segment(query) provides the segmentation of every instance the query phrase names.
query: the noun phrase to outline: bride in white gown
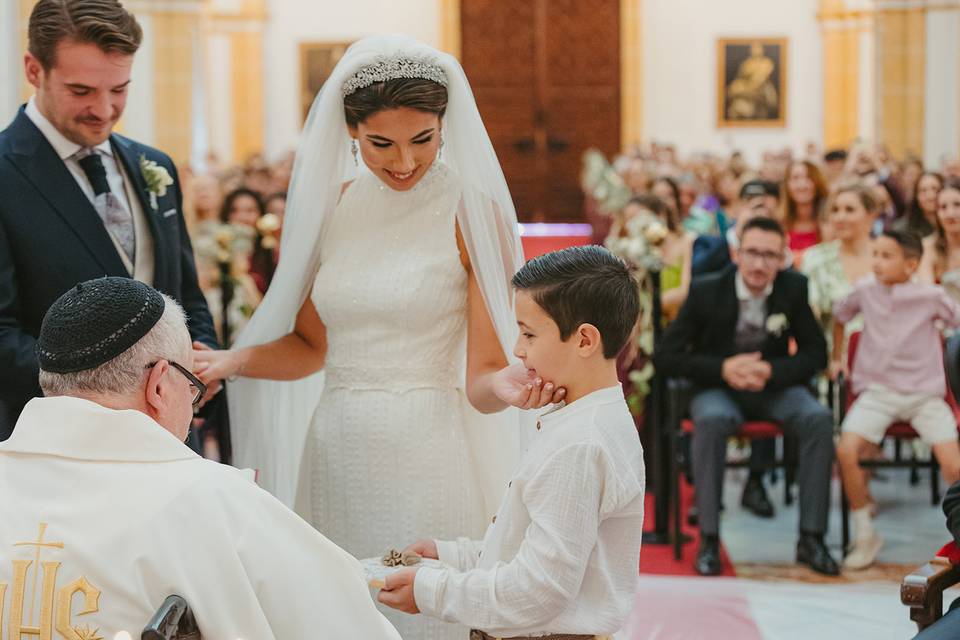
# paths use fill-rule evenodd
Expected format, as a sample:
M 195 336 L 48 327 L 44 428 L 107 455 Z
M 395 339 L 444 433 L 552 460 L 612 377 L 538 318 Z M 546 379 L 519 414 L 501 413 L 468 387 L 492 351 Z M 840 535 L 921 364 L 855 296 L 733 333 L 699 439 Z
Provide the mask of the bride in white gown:
M 296 493 L 296 510 L 330 539 L 358 557 L 377 556 L 421 537 L 480 537 L 499 501 L 521 444 L 522 414 L 506 407 L 535 408 L 563 397 L 548 382 L 531 379 L 521 364 L 508 364 L 516 334 L 509 280 L 523 262 L 514 209 L 499 166 L 462 69 L 455 59 L 401 35 L 363 39 L 350 48 L 315 101 L 296 159 L 278 269 L 269 292 L 232 352 L 196 352 L 198 372 L 204 381 L 242 375 L 229 389 L 236 465 L 259 468 L 261 485 L 291 504 Z M 392 612 L 388 614 L 405 639 L 466 638 L 464 628 Z

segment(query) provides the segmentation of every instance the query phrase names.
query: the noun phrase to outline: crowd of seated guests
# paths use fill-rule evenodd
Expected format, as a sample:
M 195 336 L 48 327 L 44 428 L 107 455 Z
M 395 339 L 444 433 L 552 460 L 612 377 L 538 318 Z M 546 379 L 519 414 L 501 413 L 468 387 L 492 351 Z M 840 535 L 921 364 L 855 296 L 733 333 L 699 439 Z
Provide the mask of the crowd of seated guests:
M 834 575 L 841 569 L 823 543 L 833 460 L 839 451 L 843 482 L 853 509 L 854 539 L 842 565 L 851 571 L 871 565 L 882 543 L 871 524 L 875 507 L 858 460 L 883 455 L 880 445 L 885 427 L 896 419 L 913 419 L 952 483 L 960 473 L 956 418 L 944 409 L 943 378 L 928 365 L 940 362 L 940 338 L 930 341 L 928 331 L 947 331 L 958 322 L 952 305 L 960 299 L 960 160 L 929 169 L 912 157 L 897 162 L 883 147 L 866 145 L 797 157 L 787 151 L 765 153 L 759 166 L 751 170 L 740 153 L 725 159 L 700 153 L 682 162 L 673 147 L 656 144 L 645 150 L 633 149 L 615 162 L 634 196 L 624 213 L 640 207 L 664 218 L 673 233 L 663 246 L 664 336 L 653 357 L 659 375 L 687 377 L 696 385 L 690 412 L 694 425 L 690 456 L 696 495 L 690 519 L 699 523 L 702 541 L 695 560 L 696 571 L 707 576 L 719 573 L 719 506 L 728 441 L 745 419 L 773 420 L 799 441 L 800 526 L 796 559 L 823 574 Z M 923 391 L 895 388 L 893 392 L 909 395 L 894 407 L 872 408 L 870 392 L 844 427 L 838 450 L 833 445 L 841 430 L 819 396 L 816 379 L 834 379 L 845 370 L 849 335 L 865 330 L 862 373 L 854 376 L 851 392 L 861 393 L 891 381 L 890 377 L 870 378 L 870 362 L 882 361 L 904 375 L 930 381 Z M 869 314 L 857 297 L 867 284 L 894 298 L 922 297 L 893 339 L 874 345 L 880 319 L 864 320 Z M 773 460 L 772 441 L 754 441 L 741 505 L 762 518 L 775 515 L 762 481 Z M 674 210 L 687 234 L 679 235 Z
M 252 315 L 269 286 L 279 260 L 279 240 L 286 208 L 286 196 L 293 159 L 290 155 L 270 166 L 259 156 L 252 157 L 243 166 L 223 168 L 215 156 L 209 156 L 204 171 L 190 167 L 184 171 L 185 193 L 185 213 L 194 247 L 200 284 L 207 298 L 221 341 L 229 346 Z
M 279 243 L 286 206 L 286 195 L 292 164 L 292 155 L 270 166 L 259 157 L 254 157 L 241 167 L 222 167 L 216 157 L 211 155 L 203 168 L 183 166 L 180 173 L 184 189 L 184 213 L 194 250 L 199 284 L 206 298 L 220 342 L 225 347 L 230 346 L 251 316 L 267 291 L 279 260 Z M 205 457 L 227 461 L 230 455 L 229 429 L 226 411 L 215 416 L 196 419 L 194 425 L 199 431 Z

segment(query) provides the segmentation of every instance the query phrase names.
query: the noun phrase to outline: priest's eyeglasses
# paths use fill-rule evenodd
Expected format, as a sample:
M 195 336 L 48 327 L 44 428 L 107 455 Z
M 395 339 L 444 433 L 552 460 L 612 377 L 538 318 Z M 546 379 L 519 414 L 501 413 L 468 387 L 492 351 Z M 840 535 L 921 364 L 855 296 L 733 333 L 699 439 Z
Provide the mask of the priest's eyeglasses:
M 202 382 L 187 369 L 173 360 L 168 360 L 167 362 L 186 377 L 190 383 L 191 387 L 195 390 L 192 405 L 195 409 L 199 405 L 207 390 L 207 386 Z M 157 365 L 158 361 L 147 365 L 146 369 L 149 369 Z

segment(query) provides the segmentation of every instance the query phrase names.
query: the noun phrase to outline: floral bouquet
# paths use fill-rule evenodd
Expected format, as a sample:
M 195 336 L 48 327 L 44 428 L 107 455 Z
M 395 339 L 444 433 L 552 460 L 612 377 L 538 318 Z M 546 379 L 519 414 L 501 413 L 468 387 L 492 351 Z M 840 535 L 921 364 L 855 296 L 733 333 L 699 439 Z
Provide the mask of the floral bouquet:
M 645 397 L 650 393 L 650 382 L 654 374 L 652 359 L 654 344 L 654 320 L 653 316 L 654 282 L 663 266 L 661 246 L 669 231 L 666 225 L 652 211 L 642 208 L 627 214 L 624 210 L 631 197 L 630 192 L 619 175 L 602 154 L 596 150 L 588 150 L 583 157 L 582 185 L 586 193 L 596 199 L 599 210 L 615 219 L 610 232 L 604 243 L 605 247 L 625 261 L 637 281 L 640 305 L 640 313 L 625 354 L 621 354 L 620 365 L 632 387 L 627 396 L 627 403 L 634 415 L 641 416 Z
M 581 175 L 581 186 L 585 194 L 596 202 L 600 212 L 610 216 L 622 210 L 631 198 L 631 192 L 620 175 L 608 161 L 601 151 L 594 149 L 588 149 L 583 156 L 583 167 Z
M 249 273 L 250 257 L 254 249 L 256 232 L 250 226 L 212 222 L 205 222 L 198 226 L 193 241 L 198 270 L 198 277 L 216 326 L 220 329 L 220 337 L 224 344 L 230 344 L 230 339 L 248 322 L 261 298 Z

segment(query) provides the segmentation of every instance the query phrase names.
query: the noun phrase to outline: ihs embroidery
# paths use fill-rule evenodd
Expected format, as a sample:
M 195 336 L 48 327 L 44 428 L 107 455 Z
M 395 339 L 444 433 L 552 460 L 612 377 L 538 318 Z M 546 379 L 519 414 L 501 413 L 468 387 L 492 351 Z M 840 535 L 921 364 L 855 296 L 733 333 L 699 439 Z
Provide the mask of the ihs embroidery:
M 82 627 L 76 625 L 73 629 L 74 631 L 81 640 L 104 640 L 102 636 L 98 635 L 100 629 L 91 629 L 91 627 L 85 625 Z
M 81 616 L 99 611 L 99 599 L 101 592 L 82 576 L 57 589 L 57 576 L 61 562 L 42 561 L 42 555 L 46 549 L 64 549 L 64 542 L 44 542 L 47 523 L 40 523 L 38 536 L 35 541 L 15 543 L 14 547 L 21 546 L 34 547 L 36 551 L 33 560 L 13 560 L 13 581 L 9 610 L 8 637 L 18 639 L 23 635 L 39 636 L 39 640 L 52 640 L 54 627 L 65 640 L 104 640 L 99 634 L 99 629 L 88 625 L 73 625 L 73 596 L 79 592 L 83 595 L 83 608 L 75 614 Z M 0 621 L 5 620 L 7 583 L 0 582 Z M 38 625 L 35 621 L 38 583 L 40 587 L 40 607 Z M 28 616 L 24 618 L 24 607 L 29 603 Z M 29 600 L 26 599 L 29 574 Z

